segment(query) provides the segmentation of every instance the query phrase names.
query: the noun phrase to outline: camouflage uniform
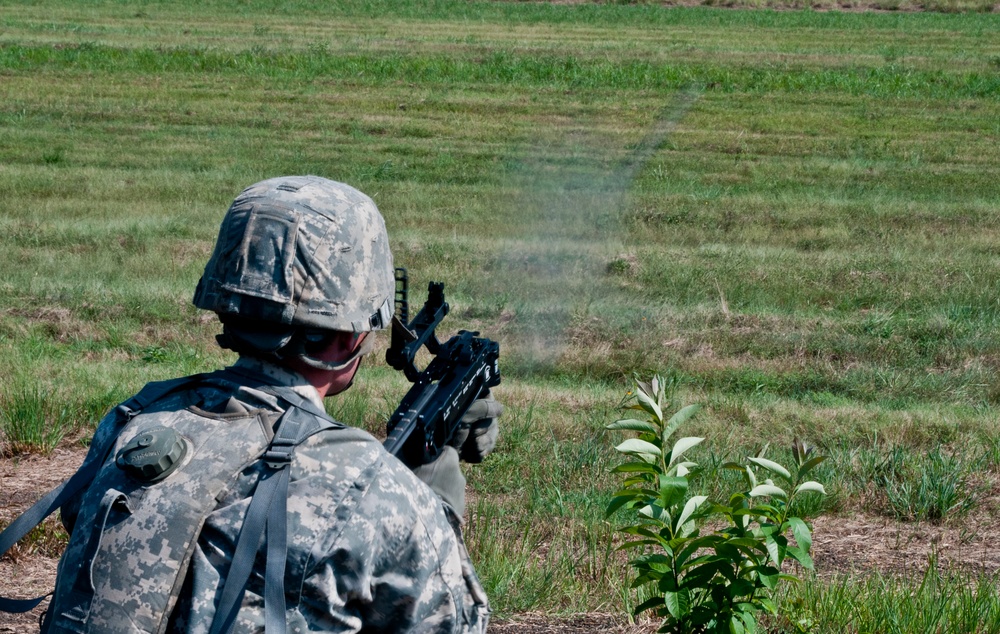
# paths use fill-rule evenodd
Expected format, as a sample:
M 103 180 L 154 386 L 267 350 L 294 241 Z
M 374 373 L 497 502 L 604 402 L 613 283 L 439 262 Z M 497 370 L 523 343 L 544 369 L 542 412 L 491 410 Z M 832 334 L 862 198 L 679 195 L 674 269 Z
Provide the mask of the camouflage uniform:
M 310 339 L 326 332 L 361 333 L 388 327 L 396 285 L 384 222 L 371 198 L 346 185 L 314 176 L 293 176 L 267 180 L 247 188 L 235 199 L 222 223 L 216 247 L 195 293 L 194 305 L 218 313 L 225 327 L 219 342 L 243 355 L 234 367 L 185 383 L 153 384 L 108 415 L 97 430 L 86 464 L 102 464 L 91 485 L 62 509 L 70 537 L 47 622 L 50 631 L 102 633 L 165 632 L 209 633 L 217 610 L 228 602 L 236 613 L 234 632 L 258 632 L 285 624 L 288 632 L 485 632 L 489 613 L 487 599 L 469 561 L 455 512 L 441 498 L 454 488 L 456 506 L 464 502 L 464 482 L 453 447 L 453 465 L 434 464 L 439 474 L 422 480 L 364 431 L 341 426 L 324 416 L 320 390 L 286 364 L 294 358 L 318 370 L 336 372 L 356 359 L 331 362 L 310 356 Z M 492 449 L 500 407 L 471 417 L 469 431 L 481 457 Z M 169 458 L 168 470 L 129 476 L 126 455 Z M 245 595 L 227 598 L 226 577 L 242 589 L 240 569 L 249 575 Z M 290 474 L 286 513 L 271 491 Z M 148 442 L 155 436 L 177 451 L 162 453 Z M 288 529 L 282 593 L 280 545 Z M 287 442 L 285 429 L 309 429 Z M 239 544 L 257 558 L 233 556 Z M 291 457 L 277 449 L 295 447 Z M 283 455 L 280 467 L 269 456 Z
M 362 430 L 348 427 L 314 434 L 294 451 L 288 500 L 288 548 L 285 580 L 288 632 L 485 632 L 489 613 L 487 599 L 469 560 L 455 514 L 403 464 L 386 452 L 378 441 Z M 263 466 L 255 459 L 223 493 L 201 532 L 168 627 L 167 632 L 207 633 L 215 613 L 220 586 L 229 565 L 246 510 Z M 291 387 L 297 393 L 322 408 L 318 393 L 301 376 L 272 363 L 243 357 L 231 368 L 192 389 L 172 394 L 136 419 L 169 426 L 177 411 L 194 406 L 203 416 L 238 417 L 258 409 L 278 414 L 283 406 L 273 395 L 245 385 L 266 384 Z M 233 632 L 263 632 L 263 579 L 255 566 Z M 71 532 L 76 518 L 93 517 L 93 509 L 78 509 L 79 501 L 64 508 L 64 518 Z M 142 587 L 118 588 L 125 600 L 142 602 Z M 138 540 L 134 548 L 156 550 L 156 540 Z M 127 558 L 140 562 L 153 553 L 131 552 Z M 75 559 L 72 543 L 63 561 Z M 266 549 L 258 550 L 258 565 Z

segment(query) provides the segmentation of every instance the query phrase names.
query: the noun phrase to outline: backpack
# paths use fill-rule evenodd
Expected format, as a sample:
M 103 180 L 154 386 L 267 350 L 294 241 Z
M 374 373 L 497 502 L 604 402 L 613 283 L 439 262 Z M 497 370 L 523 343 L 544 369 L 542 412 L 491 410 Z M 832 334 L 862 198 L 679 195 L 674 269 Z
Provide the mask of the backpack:
M 274 420 L 275 413 L 260 409 L 238 416 L 209 417 L 187 407 L 143 415 L 151 404 L 227 371 L 147 384 L 139 393 L 113 409 L 100 424 L 85 462 L 73 476 L 54 489 L 0 533 L 0 555 L 72 497 L 83 491 L 82 503 L 69 544 L 59 564 L 57 585 L 42 626 L 42 632 L 129 634 L 165 631 L 206 518 L 217 508 L 217 498 L 240 472 L 260 459 L 265 466 L 250 499 L 210 633 L 228 633 L 238 613 L 261 539 L 266 533 L 265 628 L 269 633 L 285 631 L 286 506 L 291 457 L 298 444 L 319 431 L 343 427 L 319 408 L 287 387 L 252 385 L 287 402 L 289 407 Z M 38 605 L 44 597 L 25 600 L 0 599 L 0 611 L 26 612 Z

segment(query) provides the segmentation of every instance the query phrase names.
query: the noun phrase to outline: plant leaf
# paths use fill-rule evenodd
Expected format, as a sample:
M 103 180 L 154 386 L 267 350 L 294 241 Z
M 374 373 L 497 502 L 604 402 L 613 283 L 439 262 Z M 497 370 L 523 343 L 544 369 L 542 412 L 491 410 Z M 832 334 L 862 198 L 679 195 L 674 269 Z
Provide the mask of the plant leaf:
M 661 593 L 672 592 L 678 591 L 677 578 L 672 574 L 668 574 L 661 577 L 657 586 L 657 587 Z M 669 570 L 669 565 L 667 567 Z
M 636 383 L 639 389 L 646 394 L 651 396 L 655 396 L 656 390 L 652 383 L 637 379 L 636 378 Z
M 729 597 L 734 600 L 742 596 L 752 595 L 754 591 L 754 584 L 746 579 L 739 579 L 729 585 L 728 591 Z
M 671 525 L 671 517 L 668 510 L 661 507 L 657 504 L 649 504 L 639 509 L 639 514 L 662 524 Z M 647 525 L 652 525 L 651 523 L 647 523 Z
M 729 626 L 729 630 L 730 634 L 745 634 L 745 629 L 741 621 L 735 613 L 730 617 Z
M 673 434 L 676 429 L 692 417 L 695 413 L 701 409 L 701 404 L 692 404 L 681 409 L 673 415 L 665 425 L 664 434 L 665 438 Z
M 756 634 L 757 632 L 756 621 L 754 617 L 750 612 L 744 611 L 739 614 L 739 616 L 743 621 L 745 625 L 746 630 L 746 634 Z
M 657 403 L 652 399 L 650 395 L 646 394 L 643 390 L 639 390 L 636 395 L 638 403 L 643 410 L 654 416 L 657 421 L 661 421 L 663 417 L 661 409 Z
M 656 434 L 658 433 L 657 427 L 648 422 L 635 419 L 620 419 L 604 427 L 610 430 L 626 430 L 644 432 Z
M 784 559 L 787 548 L 787 544 L 783 543 L 779 538 L 769 536 L 765 540 L 765 546 L 768 552 L 770 559 L 779 570 Z
M 627 496 L 618 496 L 612 499 L 607 508 L 605 515 L 606 519 L 610 517 L 621 508 L 631 501 L 635 499 L 636 496 L 631 495 Z
M 816 466 L 826 460 L 826 456 L 816 456 L 807 461 L 799 467 L 797 474 L 799 479 L 803 478 L 804 476 Z
M 616 467 L 611 470 L 612 473 L 657 473 L 657 469 L 648 463 L 644 462 L 631 462 L 629 463 L 625 463 Z
M 814 569 L 814 563 L 807 551 L 800 547 L 791 547 L 791 546 L 786 549 L 787 554 L 794 558 L 803 567 L 810 570 Z
M 689 484 L 686 478 L 676 477 L 660 476 L 659 481 L 660 487 L 659 498 L 665 507 L 673 506 L 681 501 L 686 494 Z
M 674 444 L 668 466 L 672 465 L 688 450 L 701 443 L 705 439 L 700 437 L 685 437 L 680 439 Z
M 707 496 L 692 496 L 686 503 L 677 521 L 675 529 L 676 531 L 680 531 L 683 526 L 699 507 L 707 500 Z
M 657 545 L 660 543 L 658 541 L 650 539 L 643 540 L 638 540 L 626 542 L 617 547 L 616 550 L 626 550 L 630 548 L 634 548 L 641 547 L 649 545 Z
M 634 615 L 637 615 L 646 610 L 657 607 L 664 604 L 664 600 L 662 597 L 654 597 L 645 601 L 636 607 L 633 612 Z
M 779 579 L 780 572 L 775 568 L 767 566 L 763 566 L 756 569 L 759 578 L 762 585 L 769 589 L 774 589 Z
M 621 489 L 615 492 L 613 496 L 623 496 L 638 497 L 644 493 L 640 490 L 631 488 L 624 488 L 626 489 Z
M 822 484 L 814 481 L 808 481 L 801 484 L 796 488 L 795 492 L 798 493 L 804 491 L 809 491 L 816 492 L 821 494 L 826 495 L 826 491 Z
M 782 489 L 776 486 L 767 484 L 760 484 L 753 488 L 749 493 L 750 497 L 775 496 L 785 498 L 787 497 L 787 493 Z
M 680 620 L 690 613 L 690 598 L 688 590 L 685 588 L 675 592 L 664 592 L 664 602 L 671 615 Z
M 773 461 L 764 458 L 754 457 L 749 457 L 748 460 L 774 473 L 782 476 L 788 480 L 791 480 L 791 475 L 787 469 L 781 465 Z
M 811 531 L 806 523 L 801 519 L 797 517 L 790 517 L 787 521 L 798 546 L 802 548 L 804 552 L 808 553 L 811 549 L 812 542 Z
M 676 475 L 680 477 L 684 477 L 691 473 L 691 470 L 698 467 L 698 463 L 691 461 L 686 461 L 686 460 L 677 463 L 674 467 L 676 470 Z
M 618 452 L 630 454 L 643 454 L 657 456 L 661 456 L 662 454 L 659 448 L 651 443 L 636 438 L 632 438 L 624 441 L 615 448 Z
M 654 540 L 660 544 L 665 553 L 669 556 L 673 556 L 673 552 L 669 545 L 669 542 L 657 533 L 643 527 L 627 527 L 619 530 L 622 533 L 644 537 Z M 651 524 L 647 524 L 647 526 L 654 526 Z

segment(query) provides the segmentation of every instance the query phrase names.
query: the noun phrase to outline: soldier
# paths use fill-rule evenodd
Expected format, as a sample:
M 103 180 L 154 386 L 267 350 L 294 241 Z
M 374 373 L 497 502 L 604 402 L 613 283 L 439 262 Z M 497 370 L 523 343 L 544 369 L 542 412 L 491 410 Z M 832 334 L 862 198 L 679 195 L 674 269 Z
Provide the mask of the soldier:
M 463 431 L 434 463 L 410 471 L 369 434 L 328 419 L 321 400 L 348 389 L 365 354 L 371 350 L 375 332 L 390 325 L 395 287 L 393 264 L 383 220 L 371 198 L 346 185 L 314 176 L 273 178 L 248 187 L 232 203 L 222 223 L 215 249 L 195 292 L 194 305 L 217 313 L 224 327 L 218 343 L 241 355 L 232 368 L 148 387 L 101 421 L 88 460 L 103 460 L 92 486 L 63 507 L 63 520 L 71 536 L 42 631 L 63 632 L 269 632 L 485 632 L 489 613 L 488 601 L 468 557 L 460 530 L 465 484 L 458 457 L 476 462 L 493 449 L 501 406 L 489 397 L 476 401 L 463 420 Z

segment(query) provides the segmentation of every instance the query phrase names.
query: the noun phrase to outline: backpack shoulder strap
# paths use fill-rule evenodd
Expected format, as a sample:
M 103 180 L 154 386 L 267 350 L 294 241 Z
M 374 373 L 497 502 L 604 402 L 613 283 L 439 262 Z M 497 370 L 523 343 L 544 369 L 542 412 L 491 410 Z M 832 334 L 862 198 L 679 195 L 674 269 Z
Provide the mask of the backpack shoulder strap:
M 286 629 L 284 577 L 287 557 L 287 501 L 290 478 L 290 466 L 295 448 L 311 436 L 321 431 L 345 427 L 313 403 L 288 388 L 267 388 L 266 391 L 282 398 L 291 404 L 278 420 L 274 436 L 262 458 L 266 468 L 257 485 L 246 513 L 210 632 L 212 634 L 228 634 L 237 616 L 244 597 L 247 582 L 252 572 L 261 538 L 266 533 L 266 562 L 264 576 L 265 631 L 271 634 L 284 634 Z
M 103 430 L 104 434 L 97 434 L 84 462 L 74 475 L 50 491 L 0 533 L 0 557 L 10 550 L 18 541 L 60 507 L 91 483 L 105 460 L 123 426 L 149 405 L 170 393 L 200 380 L 201 374 L 171 380 L 147 383 L 140 392 L 120 404 L 110 411 L 101 422 L 98 429 Z M 49 595 L 30 599 L 12 599 L 0 597 L 0 612 L 19 613 L 30 611 Z

